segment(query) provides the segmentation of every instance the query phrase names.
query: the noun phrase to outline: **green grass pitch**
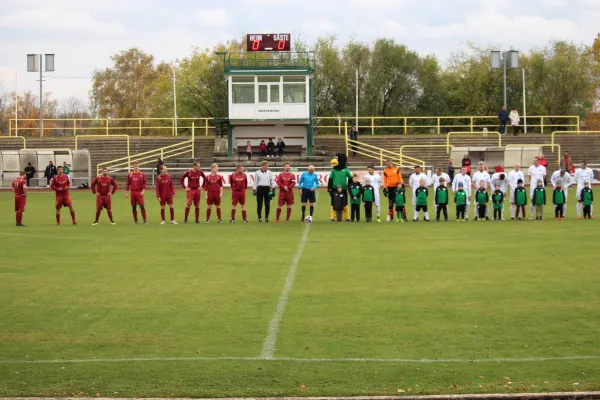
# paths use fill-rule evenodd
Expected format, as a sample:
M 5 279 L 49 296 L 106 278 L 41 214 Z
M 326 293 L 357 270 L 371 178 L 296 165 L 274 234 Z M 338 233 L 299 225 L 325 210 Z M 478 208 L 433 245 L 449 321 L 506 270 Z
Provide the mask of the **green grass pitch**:
M 110 226 L 104 213 L 98 226 L 91 226 L 95 204 L 91 192 L 72 193 L 79 224 L 73 227 L 64 209 L 62 227 L 55 227 L 52 193 L 30 193 L 23 228 L 14 227 L 13 194 L 0 192 L 0 396 L 93 395 L 127 397 L 189 396 L 378 395 L 600 390 L 600 284 L 597 221 L 576 221 L 573 192 L 567 221 L 554 221 L 552 206 L 546 206 L 546 221 L 337 224 L 328 223 L 328 196 L 321 191 L 314 224 L 301 224 L 299 205 L 295 206 L 291 224 L 257 224 L 253 197 L 249 196 L 249 224 L 229 224 L 229 192 L 225 192 L 224 224 L 199 225 L 182 225 L 184 193 L 176 195 L 176 218 L 180 226 L 159 225 L 159 208 L 151 192 L 148 197 L 149 226 L 133 225 L 128 201 L 120 190 L 112 201 L 117 226 Z

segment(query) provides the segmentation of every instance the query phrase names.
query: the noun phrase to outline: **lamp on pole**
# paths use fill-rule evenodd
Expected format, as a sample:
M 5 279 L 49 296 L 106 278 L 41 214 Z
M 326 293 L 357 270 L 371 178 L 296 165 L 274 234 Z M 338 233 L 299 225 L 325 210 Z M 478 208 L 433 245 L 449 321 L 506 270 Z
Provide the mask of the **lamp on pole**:
M 54 72 L 54 54 L 44 54 L 46 55 L 38 54 L 27 54 L 27 72 L 39 72 L 40 91 L 39 98 L 40 122 L 40 137 L 43 137 L 43 63 L 43 56 L 45 56 L 45 72 Z
M 513 50 L 503 52 L 499 51 L 491 51 L 491 67 L 494 69 L 503 69 L 503 106 L 507 108 L 507 69 L 519 69 L 519 57 L 518 59 L 519 52 L 514 50 Z M 504 133 L 506 133 L 506 129 Z

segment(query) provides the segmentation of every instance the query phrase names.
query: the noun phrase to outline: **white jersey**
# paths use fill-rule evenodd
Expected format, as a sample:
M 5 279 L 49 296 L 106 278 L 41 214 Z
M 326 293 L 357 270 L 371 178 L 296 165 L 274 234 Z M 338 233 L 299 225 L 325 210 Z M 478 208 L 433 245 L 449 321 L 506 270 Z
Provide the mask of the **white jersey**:
M 494 173 L 491 178 L 491 188 L 494 192 L 496 189 L 495 190 L 496 185 L 499 185 L 500 189 L 503 193 L 506 193 L 508 182 L 506 175 L 503 171 L 498 173 Z M 500 175 L 505 175 L 505 179 L 500 179 Z
M 447 186 L 448 186 L 450 182 L 450 178 L 446 173 L 442 172 L 441 175 L 434 174 L 432 177 L 433 186 L 434 190 L 434 193 L 440 185 L 440 179 L 443 178 L 444 178 Z
M 537 181 L 541 179 L 543 183 L 544 177 L 545 177 L 547 172 L 545 167 L 541 165 L 540 165 L 536 167 L 535 165 L 531 165 L 528 170 L 528 175 L 530 178 L 530 185 L 533 187 L 537 186 Z
M 454 179 L 452 183 L 452 189 L 454 192 L 458 191 L 458 187 L 459 183 L 462 183 L 463 185 L 464 190 L 467 192 L 468 196 L 471 196 L 471 185 L 472 181 L 470 176 L 466 174 L 458 173 L 460 174 L 455 175 Z
M 409 186 L 414 189 L 418 188 L 420 185 L 420 181 L 423 179 L 425 181 L 425 185 L 426 187 L 431 185 L 431 183 L 428 178 L 426 174 L 422 173 L 418 174 L 414 173 L 410 175 L 409 184 Z
M 380 189 L 382 183 L 382 179 L 378 172 L 376 172 L 372 175 L 368 174 L 364 175 L 364 181 L 365 185 L 371 185 L 374 189 L 376 193 L 378 193 Z
M 514 170 L 508 174 L 508 183 L 510 187 L 513 191 L 517 188 L 518 184 L 518 180 L 520 179 L 524 182 L 525 178 L 524 174 L 522 170 L 518 171 Z
M 477 171 L 473 174 L 473 178 L 472 180 L 475 186 L 476 190 L 480 188 L 480 185 L 482 181 L 486 183 L 486 187 L 490 185 L 491 177 L 490 179 L 490 174 L 486 171 Z
M 551 182 L 554 188 L 560 183 L 563 189 L 564 190 L 565 190 L 572 184 L 572 180 L 571 175 L 567 172 L 565 171 L 563 176 L 561 176 L 561 170 L 558 170 L 553 173 L 551 177 Z
M 574 178 L 577 183 L 577 187 L 580 188 L 584 186 L 585 182 L 590 182 L 590 184 L 593 179 L 594 175 L 592 168 L 578 168 L 575 173 Z

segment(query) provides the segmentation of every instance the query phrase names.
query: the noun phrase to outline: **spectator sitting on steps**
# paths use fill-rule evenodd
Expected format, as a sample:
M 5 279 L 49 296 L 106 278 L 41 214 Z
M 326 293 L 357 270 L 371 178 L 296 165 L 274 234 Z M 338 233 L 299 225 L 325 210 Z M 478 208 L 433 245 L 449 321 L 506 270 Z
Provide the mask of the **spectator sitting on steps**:
M 280 157 L 282 157 L 285 152 L 286 143 L 280 138 L 278 138 L 278 141 L 276 146 L 277 148 L 277 155 Z
M 261 140 L 260 144 L 258 148 L 260 157 L 264 157 L 267 156 L 267 149 L 268 151 L 267 145 L 266 145 L 264 140 Z
M 275 144 L 272 139 L 273 138 L 270 138 L 267 145 L 268 153 L 267 157 L 274 157 L 275 155 Z

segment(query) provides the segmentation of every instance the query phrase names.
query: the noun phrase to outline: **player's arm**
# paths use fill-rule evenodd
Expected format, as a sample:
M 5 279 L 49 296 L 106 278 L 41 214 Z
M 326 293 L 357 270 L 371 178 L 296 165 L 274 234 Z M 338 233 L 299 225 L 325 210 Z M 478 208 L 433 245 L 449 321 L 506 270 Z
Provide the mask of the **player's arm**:
M 113 188 L 113 189 L 111 193 L 111 195 L 114 195 L 115 191 L 116 192 L 118 188 L 118 186 L 115 180 L 111 178 L 111 184 Z
M 158 178 L 156 182 L 156 187 L 155 187 L 157 199 L 160 200 L 160 186 Z
M 220 189 L 220 197 L 221 199 L 223 195 L 224 183 L 224 179 L 221 175 L 220 178 L 220 179 L 218 184 Z
M 173 179 L 171 177 L 170 182 L 170 187 L 171 193 L 174 198 L 175 195 L 175 187 Z
M 92 181 L 91 186 L 92 193 L 96 195 L 97 193 L 96 188 L 98 180 L 98 177 L 97 177 Z
M 282 190 L 286 187 L 283 183 L 281 179 L 281 175 L 283 174 L 279 174 L 275 180 L 276 185 Z
M 147 187 L 147 183 L 145 174 L 142 173 L 142 187 L 141 196 L 143 196 Z
M 317 175 L 316 174 L 315 172 L 313 179 L 313 189 L 315 189 L 316 190 L 320 185 L 319 179 Z
M 188 190 L 190 190 L 189 189 L 185 182 L 185 179 L 188 178 L 189 174 L 189 171 L 186 171 L 180 178 L 180 183 L 183 189 Z
M 387 189 L 388 180 L 387 178 L 387 174 L 384 169 L 383 176 L 383 188 L 386 189 Z

